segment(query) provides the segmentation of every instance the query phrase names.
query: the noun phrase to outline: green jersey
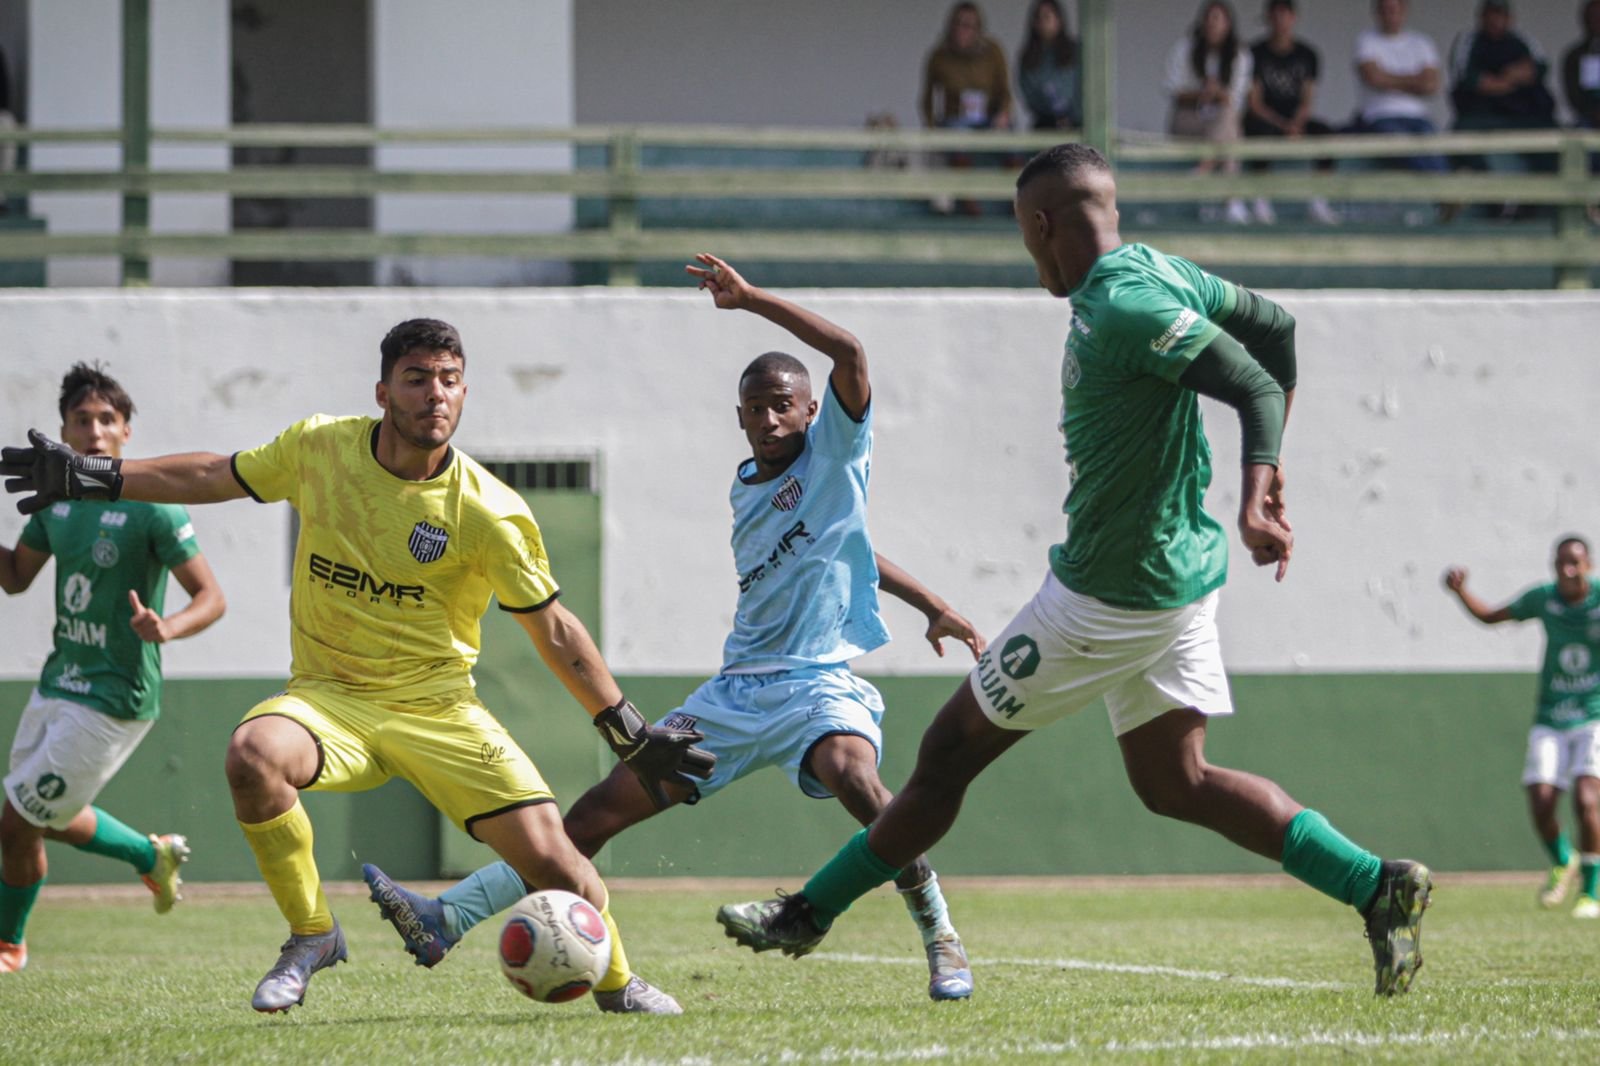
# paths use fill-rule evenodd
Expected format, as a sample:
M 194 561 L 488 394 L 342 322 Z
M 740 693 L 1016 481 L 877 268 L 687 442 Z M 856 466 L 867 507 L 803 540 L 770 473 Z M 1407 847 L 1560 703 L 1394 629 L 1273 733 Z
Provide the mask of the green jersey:
M 1508 608 L 1513 620 L 1540 619 L 1547 639 L 1540 674 L 1536 724 L 1563 730 L 1600 719 L 1600 583 L 1591 582 L 1583 603 L 1571 605 L 1561 597 L 1554 582 L 1524 591 Z
M 1210 449 L 1203 430 L 1197 393 L 1177 383 L 1191 362 L 1221 330 L 1214 322 L 1232 314 L 1235 288 L 1182 258 L 1165 255 L 1143 244 L 1126 244 L 1100 257 L 1070 295 L 1072 314 L 1061 372 L 1062 408 L 1060 424 L 1072 483 L 1063 508 L 1068 517 L 1067 540 L 1051 549 L 1051 569 L 1066 587 L 1117 607 L 1138 610 L 1165 609 L 1191 603 L 1225 583 L 1227 560 L 1226 538 L 1221 525 L 1202 508 L 1211 475 Z
M 133 589 L 147 608 L 162 614 L 169 570 L 200 552 L 187 514 L 181 506 L 135 502 L 74 501 L 57 503 L 33 516 L 23 530 L 21 544 L 56 557 L 56 621 L 53 650 L 45 664 L 38 688 L 46 695 L 74 701 L 119 719 L 148 720 L 159 715 L 161 664 L 159 645 L 142 640 L 129 624 L 133 613 L 128 594 Z

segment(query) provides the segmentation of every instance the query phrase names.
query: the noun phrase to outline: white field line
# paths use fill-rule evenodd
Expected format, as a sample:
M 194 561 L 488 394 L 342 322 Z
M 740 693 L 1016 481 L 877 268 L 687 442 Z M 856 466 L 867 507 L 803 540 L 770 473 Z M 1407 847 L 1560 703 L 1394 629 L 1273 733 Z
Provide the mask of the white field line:
M 964 1059 L 991 1062 L 1018 1056 L 1175 1054 L 1210 1051 L 1292 1050 L 1322 1048 L 1376 1050 L 1401 1047 L 1483 1049 L 1508 1045 L 1532 1047 L 1600 1041 L 1600 1029 L 1539 1028 L 1510 1032 L 1479 1026 L 1440 1031 L 1385 1033 L 1315 1029 L 1301 1033 L 1254 1032 L 1205 1038 L 1164 1041 L 1011 1041 L 978 1042 L 964 1045 L 941 1043 L 884 1050 L 832 1047 L 802 1050 L 775 1048 L 740 1061 L 767 1064 L 932 1062 Z M 717 1066 L 718 1058 L 691 1055 L 673 1059 L 627 1057 L 607 1060 L 610 1066 Z M 594 1066 L 590 1059 L 551 1060 L 550 1066 Z
M 1072 970 L 1168 977 L 1197 981 L 1221 982 L 1263 987 L 1302 990 L 1347 990 L 1353 986 L 1346 982 L 1305 981 L 1281 977 L 1255 977 L 1219 971 L 1192 970 L 1166 966 L 1116 963 L 1072 958 L 1045 959 L 1037 958 L 974 958 L 973 966 L 1033 967 L 1062 970 Z M 818 959 L 857 963 L 925 966 L 921 958 L 877 956 L 861 954 L 825 952 L 812 956 Z

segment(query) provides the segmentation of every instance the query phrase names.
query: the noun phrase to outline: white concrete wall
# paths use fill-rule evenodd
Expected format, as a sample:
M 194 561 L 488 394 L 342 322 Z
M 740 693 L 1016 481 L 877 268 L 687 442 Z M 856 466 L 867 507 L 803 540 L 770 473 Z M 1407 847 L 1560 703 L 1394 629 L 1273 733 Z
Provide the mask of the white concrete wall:
M 62 128 L 115 128 L 121 125 L 121 4 L 116 0 L 73 0 L 69 3 L 34 1 L 29 12 L 28 94 L 32 126 Z M 151 35 L 151 122 L 153 126 L 225 128 L 229 121 L 229 6 L 208 0 L 153 0 Z M 32 197 L 33 212 L 46 218 L 52 233 L 106 233 L 120 228 L 121 198 L 113 194 L 49 194 Z M 229 225 L 228 199 L 223 195 L 187 194 L 152 197 L 151 226 L 155 232 L 226 232 Z M 121 157 L 117 144 L 70 145 L 46 143 L 32 147 L 33 170 L 114 170 Z M 47 265 L 47 283 L 52 286 L 116 284 L 120 279 L 120 261 L 109 257 L 53 257 Z M 227 283 L 227 263 L 223 259 L 157 259 L 151 278 L 158 285 L 211 285 Z M 222 145 L 154 145 L 152 166 L 198 170 L 227 169 L 229 152 Z
M 569 127 L 573 122 L 572 0 L 475 0 L 470 4 L 441 4 L 431 0 L 375 0 L 373 9 L 374 121 L 381 128 L 458 127 Z M 570 197 L 502 195 L 443 196 L 389 195 L 376 198 L 375 227 L 380 232 L 530 233 L 566 231 L 573 223 Z M 380 146 L 375 157 L 380 170 L 428 169 L 478 171 L 570 169 L 572 152 L 565 142 L 535 145 Z M 376 281 L 388 285 L 487 284 L 561 284 L 571 273 L 566 265 L 497 259 L 405 257 L 379 261 Z
M 815 0 L 802 4 L 753 4 L 745 0 L 706 0 L 668 4 L 645 0 L 588 0 L 576 5 L 577 118 L 581 122 L 720 122 L 790 126 L 858 126 L 869 111 L 892 110 L 904 125 L 917 125 L 916 98 L 923 61 L 940 34 L 951 3 L 924 0 Z M 1167 101 L 1161 89 L 1166 56 L 1174 41 L 1186 34 L 1201 5 L 1200 0 L 1116 0 L 1118 118 L 1124 129 L 1165 130 Z M 1299 4 L 1301 35 L 1321 51 L 1324 68 L 1319 114 L 1335 124 L 1348 120 L 1354 106 L 1353 42 L 1358 32 L 1371 24 L 1371 4 L 1365 0 Z M 1541 42 L 1553 61 L 1578 37 L 1577 0 L 1526 0 L 1516 5 L 1517 27 Z M 1475 24 L 1475 0 L 1412 1 L 1410 27 L 1430 35 L 1445 58 L 1455 34 Z M 1012 63 L 1022 41 L 1031 0 L 980 0 L 989 34 L 1001 43 Z M 1260 0 L 1237 0 L 1234 5 L 1242 37 L 1249 41 L 1265 34 Z M 1441 97 L 1434 116 L 1444 122 L 1450 114 Z
M 0 316 L 24 346 L 0 362 L 0 434 L 10 443 L 31 425 L 54 429 L 58 378 L 75 358 L 105 358 L 142 406 L 130 454 L 247 448 L 310 412 L 372 412 L 378 338 L 397 320 L 427 313 L 458 324 L 469 351 L 470 400 L 457 442 L 471 454 L 534 455 L 592 449 L 603 457 L 605 652 L 618 671 L 695 674 L 714 670 L 735 600 L 726 497 L 735 464 L 748 450 L 733 420 L 735 377 L 752 355 L 777 346 L 804 355 L 784 333 L 754 317 L 713 310 L 701 293 L 564 292 L 457 290 L 0 294 Z M 1600 447 L 1592 430 L 1593 397 L 1600 394 L 1600 295 L 1279 293 L 1300 321 L 1301 381 L 1285 453 L 1298 550 L 1281 586 L 1237 556 L 1221 618 L 1230 664 L 1240 671 L 1531 668 L 1540 640 L 1533 627 L 1479 628 L 1440 590 L 1439 575 L 1451 562 L 1470 566 L 1474 588 L 1497 602 L 1546 577 L 1553 539 L 1574 528 L 1600 537 Z M 1035 589 L 1044 572 L 1046 548 L 1061 535 L 1065 476 L 1056 429 L 1058 358 L 1069 308 L 1039 292 L 922 291 L 794 293 L 860 335 L 872 358 L 878 421 L 872 492 L 875 543 L 992 634 Z M 230 616 L 213 631 L 169 649 L 177 675 L 278 675 L 286 666 L 288 511 L 244 501 L 196 510 L 201 540 L 230 597 Z M 39 590 L 5 604 L 0 676 L 30 676 L 45 654 L 53 611 L 49 591 Z M 868 669 L 909 674 L 961 668 L 956 656 L 939 662 L 920 640 L 919 616 L 891 601 L 885 612 L 899 640 L 864 663 Z M 1229 528 L 1236 497 L 1237 427 L 1231 412 L 1207 411 L 1219 471 L 1209 503 Z M 22 521 L 0 506 L 0 540 L 13 544 Z

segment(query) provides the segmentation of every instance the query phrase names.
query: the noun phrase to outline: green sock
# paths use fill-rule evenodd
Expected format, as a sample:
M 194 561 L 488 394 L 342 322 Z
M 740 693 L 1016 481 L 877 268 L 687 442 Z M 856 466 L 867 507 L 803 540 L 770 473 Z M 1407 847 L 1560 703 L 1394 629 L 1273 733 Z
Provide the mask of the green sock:
M 24 887 L 17 887 L 0 880 L 0 941 L 16 944 L 23 943 L 28 917 L 45 880 Z
M 1541 841 L 1555 866 L 1564 867 L 1568 865 L 1571 859 L 1570 845 L 1566 834 L 1560 831 L 1552 841 Z
M 1285 872 L 1337 900 L 1364 910 L 1378 891 L 1382 862 L 1378 856 L 1357 846 L 1332 827 L 1322 815 L 1310 809 L 1303 809 L 1291 822 L 1286 832 L 1281 866 Z
M 885 863 L 872 852 L 867 842 L 868 830 L 862 829 L 830 860 L 812 876 L 801 892 L 812 905 L 817 918 L 827 927 L 856 900 L 874 888 L 896 877 L 899 871 Z
M 132 865 L 138 874 L 147 874 L 154 867 L 156 859 L 155 849 L 148 837 L 131 828 L 100 808 L 94 807 L 96 822 L 94 834 L 89 841 L 75 846 L 82 851 L 127 862 Z
M 1581 894 L 1592 898 L 1600 898 L 1600 854 L 1592 854 L 1586 853 L 1582 855 L 1581 876 Z

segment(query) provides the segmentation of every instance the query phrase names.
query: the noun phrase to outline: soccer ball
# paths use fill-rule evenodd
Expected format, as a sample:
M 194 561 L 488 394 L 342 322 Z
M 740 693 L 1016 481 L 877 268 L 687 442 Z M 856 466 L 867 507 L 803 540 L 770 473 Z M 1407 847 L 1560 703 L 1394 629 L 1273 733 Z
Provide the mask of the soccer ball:
M 599 911 L 584 898 L 563 890 L 542 890 L 524 897 L 513 906 L 500 935 L 498 951 L 501 969 L 511 984 L 530 999 L 551 1003 L 567 1002 L 584 996 L 600 980 L 610 965 L 612 948 L 609 932 Z

